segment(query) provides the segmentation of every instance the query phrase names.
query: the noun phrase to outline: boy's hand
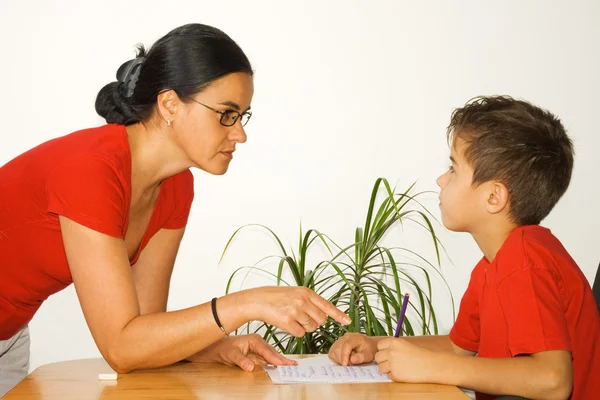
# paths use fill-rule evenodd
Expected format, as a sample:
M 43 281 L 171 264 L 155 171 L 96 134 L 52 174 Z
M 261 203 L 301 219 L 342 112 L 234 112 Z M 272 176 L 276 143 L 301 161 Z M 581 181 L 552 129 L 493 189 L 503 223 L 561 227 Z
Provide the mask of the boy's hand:
M 328 355 L 331 360 L 343 366 L 354 365 L 370 362 L 374 360 L 375 354 L 377 351 L 377 338 L 370 337 L 357 333 L 352 333 L 348 332 L 331 346 Z
M 438 353 L 432 351 L 426 348 L 412 344 L 407 340 L 400 338 L 387 338 L 379 342 L 377 346 L 378 351 L 375 356 L 375 360 L 379 365 L 379 371 L 382 373 L 387 373 L 392 380 L 399 382 L 421 383 L 424 382 L 436 382 L 434 371 L 437 369 L 434 359 Z

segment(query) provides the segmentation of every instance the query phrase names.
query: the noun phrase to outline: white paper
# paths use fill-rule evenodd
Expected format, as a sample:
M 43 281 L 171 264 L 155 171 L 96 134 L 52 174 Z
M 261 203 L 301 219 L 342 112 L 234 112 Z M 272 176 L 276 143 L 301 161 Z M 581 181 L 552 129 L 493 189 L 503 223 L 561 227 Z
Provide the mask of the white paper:
M 378 367 L 376 363 L 372 363 L 355 366 L 341 366 L 332 362 L 327 355 L 319 355 L 319 356 L 301 359 L 297 359 L 298 365 L 296 366 L 265 367 L 266 371 L 274 383 L 281 384 L 310 383 L 362 383 L 385 382 L 392 382 L 387 375 L 379 372 Z

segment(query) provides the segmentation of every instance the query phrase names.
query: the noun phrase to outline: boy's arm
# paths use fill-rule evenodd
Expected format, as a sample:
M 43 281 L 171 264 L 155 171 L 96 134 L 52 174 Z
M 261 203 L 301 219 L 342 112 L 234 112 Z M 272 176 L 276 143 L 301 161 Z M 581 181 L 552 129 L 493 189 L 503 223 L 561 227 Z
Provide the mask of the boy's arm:
M 498 395 L 519 395 L 527 398 L 544 399 L 567 399 L 572 391 L 573 379 L 571 353 L 565 350 L 545 351 L 525 356 L 497 359 L 473 357 L 463 357 L 447 352 L 435 352 L 404 340 L 391 339 L 380 341 L 375 359 L 378 363 L 381 372 L 390 374 L 391 379 L 403 382 L 425 382 L 454 385 L 475 390 L 479 392 Z
M 433 351 L 445 353 L 452 353 L 461 356 L 475 356 L 477 353 L 462 348 L 453 343 L 449 336 L 450 335 L 426 335 L 422 336 L 408 336 L 399 338 L 399 339 L 408 341 L 408 342 Z M 391 337 L 374 337 L 375 346 L 380 340 L 388 339 Z
M 378 337 L 371 337 L 356 333 L 346 333 L 343 337 L 339 338 L 331 347 L 329 351 L 329 357 L 335 362 L 341 365 L 354 365 L 373 361 L 377 350 L 378 342 L 391 338 L 386 336 Z M 454 354 L 461 356 L 474 356 L 476 353 L 463 349 L 455 345 L 450 339 L 448 335 L 437 335 L 433 336 L 425 336 L 403 337 L 397 340 L 406 341 L 433 351 Z
M 413 344 L 438 352 L 451 353 L 461 356 L 474 356 L 476 353 L 462 348 L 453 343 L 449 337 L 449 335 L 428 335 L 426 336 L 421 336 L 403 337 L 402 339 L 408 341 Z
M 495 359 L 487 358 L 477 358 L 448 360 L 447 368 L 455 365 L 455 370 L 449 377 L 457 386 L 466 387 L 481 392 L 501 395 L 506 394 L 514 394 L 533 399 L 567 399 L 571 393 L 573 384 L 572 362 L 571 353 L 565 350 L 552 350 L 519 357 Z

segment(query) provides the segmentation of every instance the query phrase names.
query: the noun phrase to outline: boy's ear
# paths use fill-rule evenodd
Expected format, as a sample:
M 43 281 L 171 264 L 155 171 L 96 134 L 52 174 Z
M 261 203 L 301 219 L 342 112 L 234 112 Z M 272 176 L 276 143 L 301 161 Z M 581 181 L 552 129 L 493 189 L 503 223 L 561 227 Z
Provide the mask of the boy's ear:
M 162 119 L 166 122 L 168 119 L 172 122 L 176 120 L 177 115 L 181 101 L 177 93 L 173 90 L 166 90 L 158 94 L 157 99 L 157 110 L 160 117 Z
M 489 195 L 486 202 L 486 211 L 492 214 L 496 214 L 502 211 L 508 207 L 509 201 L 509 193 L 507 188 L 504 184 L 500 182 L 495 181 L 491 183 L 490 188 Z

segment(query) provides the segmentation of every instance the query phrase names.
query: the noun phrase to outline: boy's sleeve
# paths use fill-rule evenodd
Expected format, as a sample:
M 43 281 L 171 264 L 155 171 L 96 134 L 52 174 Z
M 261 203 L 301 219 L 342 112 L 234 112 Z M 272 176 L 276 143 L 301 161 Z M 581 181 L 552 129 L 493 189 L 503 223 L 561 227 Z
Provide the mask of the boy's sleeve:
M 478 352 L 480 337 L 479 298 L 479 295 L 483 284 L 482 279 L 483 270 L 478 265 L 473 271 L 466 291 L 462 298 L 457 319 L 452 328 L 449 334 L 451 341 L 457 346 L 463 349 L 474 352 Z
M 534 266 L 529 266 L 514 272 L 503 280 L 499 288 L 500 303 L 505 316 L 507 325 L 509 350 L 512 356 L 523 354 L 530 354 L 550 350 L 572 350 L 570 339 L 566 322 L 560 299 L 561 295 L 559 288 L 565 287 L 560 284 L 560 279 L 547 269 Z
M 188 170 L 183 172 L 175 177 L 173 191 L 169 194 L 173 197 L 174 211 L 169 219 L 162 227 L 166 229 L 178 229 L 186 227 L 194 197 L 194 182 L 192 172 Z
M 101 157 L 90 155 L 73 156 L 62 162 L 51 171 L 46 182 L 47 212 L 53 214 L 62 215 L 76 222 L 93 230 L 115 237 L 122 238 L 125 218 L 125 197 L 123 183 L 115 167 Z

